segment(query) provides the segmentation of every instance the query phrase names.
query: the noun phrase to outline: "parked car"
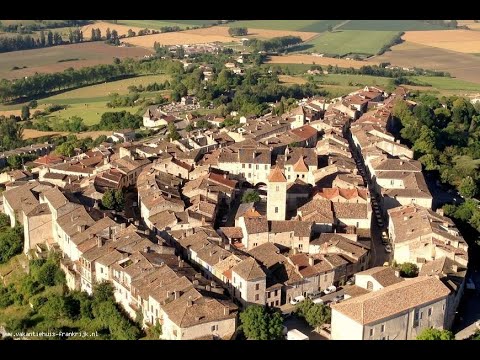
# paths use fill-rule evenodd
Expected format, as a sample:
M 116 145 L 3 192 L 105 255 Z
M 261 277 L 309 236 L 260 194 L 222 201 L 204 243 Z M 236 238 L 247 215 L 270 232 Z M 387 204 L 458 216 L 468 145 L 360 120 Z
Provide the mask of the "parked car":
M 314 292 L 307 294 L 307 297 L 312 300 L 317 298 L 321 296 L 322 295 L 322 291 L 314 291 Z
M 392 248 L 390 244 L 387 244 L 385 247 L 385 251 L 388 253 L 391 253 L 392 252 Z
M 292 299 L 291 298 L 290 304 L 295 305 L 305 300 L 305 297 L 303 296 L 298 296 L 296 297 Z
M 317 298 L 312 301 L 315 305 L 316 304 L 324 305 L 324 300 L 321 299 L 321 298 Z
M 332 286 L 327 287 L 324 291 L 325 294 L 329 294 L 334 292 L 338 290 L 337 289 L 334 285 L 330 285 Z
M 332 301 L 335 303 L 342 301 L 344 299 L 344 295 L 337 295 Z

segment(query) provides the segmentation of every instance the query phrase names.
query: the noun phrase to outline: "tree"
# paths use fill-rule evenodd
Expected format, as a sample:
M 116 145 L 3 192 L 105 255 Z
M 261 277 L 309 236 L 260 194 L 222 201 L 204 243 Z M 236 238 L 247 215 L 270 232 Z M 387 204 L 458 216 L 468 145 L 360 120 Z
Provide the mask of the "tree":
M 129 29 L 127 35 L 127 37 L 133 37 L 137 34 L 131 29 Z
M 418 266 L 416 264 L 407 262 L 406 263 L 402 263 L 399 267 L 400 274 L 402 277 L 411 278 L 418 276 L 419 270 Z
M 106 31 L 106 39 L 107 41 L 111 39 L 111 33 L 110 28 L 107 28 Z
M 174 123 L 172 122 L 168 124 L 168 138 L 173 141 L 178 140 L 181 138 L 180 135 L 177 130 Z
M 243 203 L 258 202 L 261 200 L 260 196 L 257 191 L 253 190 L 251 191 L 246 191 L 243 195 L 241 201 Z
M 47 46 L 53 46 L 53 35 L 52 31 L 49 30 L 47 34 Z
M 125 204 L 125 200 L 123 192 L 121 189 L 117 189 L 114 194 L 115 202 L 115 207 L 117 211 L 120 211 L 124 210 Z
M 18 227 L 4 229 L 0 234 L 0 264 L 8 261 L 14 256 L 22 252 L 23 246 L 23 232 L 21 226 L 16 226 Z
M 459 191 L 462 196 L 468 199 L 473 198 L 478 193 L 478 189 L 477 185 L 475 181 L 471 176 L 467 176 L 461 180 L 461 182 L 459 186 Z
M 230 27 L 228 31 L 229 35 L 232 36 L 246 36 L 248 33 L 248 29 L 245 27 Z
M 109 189 L 103 194 L 102 199 L 102 204 L 105 208 L 110 209 L 114 209 L 116 204 L 115 195 L 113 191 Z
M 296 311 L 299 316 L 304 318 L 311 327 L 317 327 L 325 323 L 330 323 L 331 319 L 331 312 L 330 308 L 324 305 L 320 304 L 314 304 L 311 299 L 307 298 L 297 306 Z
M 55 150 L 55 151 L 57 154 L 69 157 L 73 156 L 75 153 L 75 149 L 73 144 L 69 142 L 67 142 L 60 144 Z
M 41 30 L 40 33 L 40 43 L 42 47 L 45 47 L 46 43 L 46 41 L 45 34 L 43 30 Z
M 441 330 L 433 328 L 426 328 L 417 336 L 417 340 L 454 340 L 455 338 L 452 332 L 447 330 Z
M 59 269 L 57 265 L 51 261 L 46 261 L 40 268 L 37 275 L 39 283 L 40 283 L 47 286 L 51 286 L 55 285 L 56 282 L 57 272 Z
M 332 32 L 333 30 L 333 29 L 332 25 L 328 25 L 327 30 L 328 28 L 328 32 Z
M 248 339 L 255 340 L 277 340 L 282 339 L 283 321 L 279 312 L 272 312 L 271 310 L 259 305 L 253 305 L 247 307 L 240 315 L 240 319 L 242 323 L 242 328 L 245 335 Z
M 114 292 L 112 284 L 108 282 L 102 282 L 97 284 L 96 284 L 93 289 L 93 297 L 94 301 L 99 302 L 110 301 L 114 300 Z
M 23 105 L 21 109 L 21 119 L 24 120 L 24 121 L 29 119 L 30 115 L 30 110 L 28 106 L 27 105 Z

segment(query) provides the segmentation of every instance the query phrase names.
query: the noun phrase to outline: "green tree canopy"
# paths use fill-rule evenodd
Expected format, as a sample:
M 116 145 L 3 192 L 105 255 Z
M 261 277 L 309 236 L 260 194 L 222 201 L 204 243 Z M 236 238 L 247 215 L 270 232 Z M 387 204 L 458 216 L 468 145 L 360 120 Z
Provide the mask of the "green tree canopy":
M 478 193 L 478 189 L 477 185 L 475 181 L 471 176 L 466 176 L 468 177 L 463 178 L 459 186 L 459 190 L 460 194 L 466 198 L 473 198 Z
M 240 319 L 242 323 L 242 328 L 245 335 L 248 339 L 257 340 L 277 340 L 282 338 L 283 322 L 282 318 L 279 312 L 272 312 L 271 310 L 259 305 L 250 305 L 240 315 Z
M 247 190 L 243 195 L 241 201 L 243 203 L 257 202 L 261 200 L 260 196 L 257 191 L 253 190 Z
M 424 330 L 417 336 L 417 340 L 454 340 L 455 338 L 452 332 L 447 330 L 441 330 L 433 328 L 428 328 Z
M 407 278 L 412 278 L 418 276 L 419 270 L 418 266 L 416 264 L 407 262 L 399 265 L 399 269 L 400 273 L 401 276 Z

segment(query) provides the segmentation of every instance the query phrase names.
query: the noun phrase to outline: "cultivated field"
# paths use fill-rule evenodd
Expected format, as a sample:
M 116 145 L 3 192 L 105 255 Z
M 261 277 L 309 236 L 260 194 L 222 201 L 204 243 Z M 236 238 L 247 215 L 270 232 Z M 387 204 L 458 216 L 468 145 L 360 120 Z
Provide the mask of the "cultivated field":
M 475 55 L 456 52 L 428 46 L 406 42 L 392 47 L 392 51 L 387 52 L 383 55 L 374 57 L 374 60 L 378 62 L 389 62 L 393 65 L 412 68 L 413 67 L 443 71 L 447 71 L 453 76 L 459 79 L 480 84 L 480 64 L 479 57 Z
M 346 20 L 247 20 L 243 21 L 236 21 L 228 24 L 225 26 L 232 27 L 243 27 L 260 29 L 283 30 L 296 31 L 315 32 L 317 33 L 327 31 L 329 26 L 333 27 L 345 21 Z
M 91 33 L 92 29 L 100 29 L 102 37 L 103 35 L 104 37 L 108 28 L 111 30 L 109 31 L 116 30 L 119 36 L 127 35 L 129 29 L 137 33 L 144 28 L 140 27 L 128 26 L 119 24 L 115 24 L 106 22 L 95 22 L 97 23 L 90 24 L 82 27 L 83 34 L 85 39 L 91 39 Z
M 27 140 L 47 136 L 66 136 L 70 134 L 66 132 L 58 132 L 40 131 L 32 129 L 24 129 L 23 134 L 23 139 Z M 78 138 L 82 138 L 91 137 L 93 140 L 102 135 L 108 136 L 112 134 L 112 131 L 89 131 L 87 132 L 79 133 L 75 134 Z
M 292 85 L 297 84 L 299 85 L 304 84 L 307 82 L 305 78 L 287 75 L 279 75 L 279 82 L 285 85 Z
M 436 31 L 407 31 L 403 37 L 405 41 L 428 46 L 437 47 L 442 49 L 465 53 L 480 53 L 480 32 L 464 30 L 440 30 Z
M 336 30 L 338 31 L 324 33 L 307 43 L 312 46 L 308 51 L 312 51 L 329 54 L 333 54 L 342 56 L 350 53 L 374 55 L 380 50 L 382 46 L 389 42 L 397 33 L 393 31 L 364 31 L 342 30 Z
M 118 24 L 129 26 L 133 26 L 142 28 L 155 29 L 159 29 L 166 26 L 177 26 L 183 29 L 187 27 L 199 26 L 206 25 L 210 25 L 216 23 L 216 20 L 118 20 Z
M 377 65 L 380 63 L 376 61 L 362 61 L 350 60 L 331 58 L 309 55 L 299 54 L 294 55 L 276 56 L 271 56 L 267 62 L 267 63 L 272 64 L 314 64 L 322 66 L 326 66 L 330 65 L 335 66 L 349 68 L 347 67 L 359 68 L 363 66 L 372 65 Z
M 130 47 L 117 47 L 105 44 L 102 42 L 88 42 L 78 44 L 66 45 L 37 49 L 26 50 L 4 53 L 0 53 L 0 78 L 12 79 L 26 76 L 30 76 L 36 73 L 49 73 L 62 71 L 68 68 L 72 67 L 76 69 L 101 64 L 111 64 L 114 58 L 141 58 L 152 53 L 152 51 L 140 48 Z M 26 66 L 26 68 L 17 70 L 12 70 L 13 66 L 21 67 Z M 58 61 L 72 59 L 71 61 Z
M 434 25 L 423 22 L 416 20 L 350 20 L 339 28 L 342 30 L 354 30 L 397 31 L 410 31 L 433 30 L 441 30 L 445 28 L 438 25 Z
M 153 48 L 155 41 L 162 45 L 183 45 L 198 44 L 216 42 L 228 43 L 234 40 L 232 37 L 223 35 L 206 35 L 202 33 L 197 33 L 198 30 L 205 30 L 203 29 L 196 30 L 192 30 L 177 32 L 173 32 L 135 37 L 122 40 L 132 45 L 149 48 Z
M 297 31 L 277 30 L 262 29 L 252 28 L 248 28 L 248 33 L 244 38 L 251 38 L 268 39 L 276 37 L 289 36 L 296 36 L 301 37 L 302 41 L 306 41 L 318 35 L 317 33 L 313 32 L 301 32 Z M 183 33 L 207 36 L 222 36 L 229 37 L 231 42 L 239 39 L 239 37 L 231 37 L 228 32 L 229 28 L 228 27 L 214 26 L 215 27 L 204 28 L 192 30 L 187 30 Z

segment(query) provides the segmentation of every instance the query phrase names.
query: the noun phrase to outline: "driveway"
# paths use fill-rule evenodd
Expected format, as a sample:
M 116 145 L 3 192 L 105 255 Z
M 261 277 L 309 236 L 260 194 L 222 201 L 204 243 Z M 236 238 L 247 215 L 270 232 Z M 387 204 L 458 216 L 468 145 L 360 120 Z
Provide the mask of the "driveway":
M 316 332 L 315 332 L 313 328 L 307 324 L 305 320 L 294 315 L 291 316 L 284 320 L 284 326 L 286 326 L 288 330 L 291 330 L 296 329 L 303 333 L 309 337 L 309 340 L 329 340 L 327 339 Z

